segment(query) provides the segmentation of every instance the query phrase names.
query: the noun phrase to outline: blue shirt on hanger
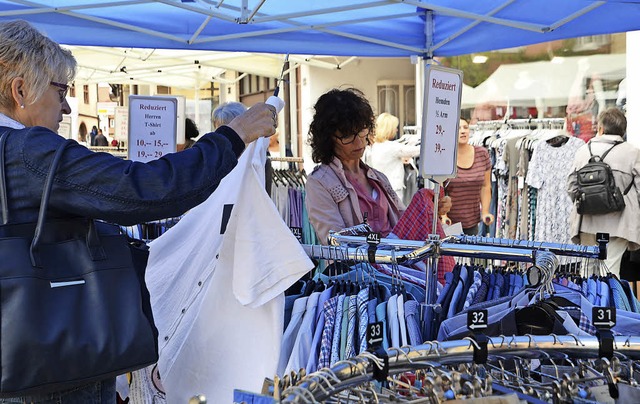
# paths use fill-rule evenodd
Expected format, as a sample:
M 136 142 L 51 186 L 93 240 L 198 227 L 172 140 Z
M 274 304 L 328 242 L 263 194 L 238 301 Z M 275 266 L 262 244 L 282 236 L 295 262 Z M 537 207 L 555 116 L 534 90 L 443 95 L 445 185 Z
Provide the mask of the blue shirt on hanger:
M 336 308 L 336 315 L 333 334 L 331 348 L 330 367 L 340 360 L 340 342 L 341 336 L 342 318 L 345 295 L 341 294 L 338 297 Z
M 419 324 L 419 315 L 420 305 L 417 301 L 413 300 L 406 301 L 404 306 L 406 323 L 409 339 L 409 343 L 412 345 L 419 345 L 424 342 Z
M 358 347 L 357 342 L 357 295 L 350 295 L 349 298 L 348 323 L 347 339 L 346 342 L 345 359 L 351 358 L 356 356 Z
M 389 347 L 388 330 L 386 317 L 387 307 L 387 301 L 383 301 L 377 305 L 376 310 L 376 318 L 378 322 L 382 322 L 383 326 L 383 341 L 382 346 L 386 351 Z
M 301 326 L 307 303 L 309 297 L 306 296 L 300 297 L 294 301 L 291 315 L 291 319 L 284 333 L 282 340 L 279 363 L 277 369 L 278 375 L 282 376 L 285 374 L 285 370 L 293 349 L 295 341 Z
M 315 323 L 312 329 L 314 330 L 312 342 L 310 346 L 310 351 L 306 367 L 307 374 L 316 371 L 319 357 L 322 334 L 325 323 L 324 303 L 332 297 L 334 285 L 322 291 L 318 299 Z
M 608 285 L 611 291 L 613 305 L 618 309 L 632 311 L 624 290 L 620 282 L 612 277 L 607 279 Z
M 387 302 L 387 322 L 389 331 L 391 346 L 394 347 L 401 347 L 399 324 L 398 318 L 397 301 L 397 295 L 392 295 Z
M 315 321 L 316 313 L 320 292 L 312 292 L 308 298 L 301 326 L 300 327 L 288 362 L 284 373 L 287 373 L 293 370 L 297 371 L 306 366 L 310 353 L 310 349 L 313 338 L 313 325 Z
M 466 266 L 462 266 L 460 270 L 460 274 L 459 279 L 457 283 L 450 303 L 448 309 L 447 318 L 454 316 L 457 312 L 457 305 L 460 300 L 464 298 L 463 296 L 463 291 L 467 282 L 468 276 L 468 272 Z
M 599 289 L 599 299 L 600 297 L 599 305 L 602 306 L 607 307 L 612 306 L 613 303 L 610 298 L 610 289 L 606 281 L 604 280 L 600 280 L 598 281 Z

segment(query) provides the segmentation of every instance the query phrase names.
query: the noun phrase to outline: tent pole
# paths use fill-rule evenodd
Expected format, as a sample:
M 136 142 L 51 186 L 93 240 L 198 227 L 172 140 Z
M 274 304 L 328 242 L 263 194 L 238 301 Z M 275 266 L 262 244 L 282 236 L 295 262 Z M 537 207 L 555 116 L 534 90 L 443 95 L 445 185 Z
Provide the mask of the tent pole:
M 458 9 L 446 7 L 429 3 L 422 2 L 417 0 L 403 0 L 402 3 L 407 4 L 414 5 L 419 8 L 435 11 L 442 15 L 464 18 L 474 20 L 525 30 L 534 32 L 543 33 L 550 31 L 550 27 L 539 24 L 529 23 L 501 18 L 491 17 L 491 16 L 468 12 Z
M 435 245 L 435 249 L 434 253 L 427 262 L 427 269 L 425 274 L 426 290 L 425 302 L 421 304 L 421 313 L 422 327 L 424 335 L 432 336 L 434 328 L 432 322 L 436 318 L 437 309 L 435 305 L 436 299 L 437 268 L 440 248 L 440 240 L 436 233 L 438 217 L 438 204 L 440 183 L 432 182 L 423 177 L 423 185 L 425 188 L 435 184 L 434 197 L 433 228 L 429 238 Z M 423 133 L 426 129 L 423 124 L 423 119 L 427 105 L 424 98 L 427 93 L 425 75 L 427 68 L 433 61 L 433 52 L 434 32 L 435 28 L 432 10 L 425 10 L 425 45 L 426 53 L 422 55 L 420 74 L 421 102 L 419 110 L 420 116 L 416 123 L 420 123 L 420 136 L 424 139 Z M 423 143 L 420 147 L 424 147 Z
M 640 31 L 626 32 L 626 50 L 627 54 L 626 59 L 626 114 L 628 122 L 627 129 L 627 140 L 632 144 L 636 146 L 640 146 L 640 118 L 638 114 L 640 113 L 640 95 L 638 91 L 640 87 Z
M 418 56 L 419 58 L 416 64 L 416 125 L 419 126 L 422 121 L 422 117 L 424 112 L 424 107 L 423 100 L 425 92 L 425 86 L 426 84 L 424 79 L 425 65 L 430 63 L 433 56 L 434 25 L 433 16 L 433 11 L 429 10 L 425 10 L 425 45 L 426 53 Z
M 194 121 L 198 127 L 202 128 L 202 124 L 199 124 L 200 118 L 200 81 L 201 75 L 199 69 L 196 73 L 195 87 L 194 89 L 195 93 L 194 96 Z
M 483 21 L 480 20 L 476 20 L 471 23 L 457 32 L 447 38 L 432 46 L 430 50 L 435 51 L 453 40 L 458 37 L 472 29 L 478 25 Z M 511 5 L 516 0 L 508 0 L 508 1 L 486 14 L 488 16 L 492 16 L 496 14 L 500 11 Z

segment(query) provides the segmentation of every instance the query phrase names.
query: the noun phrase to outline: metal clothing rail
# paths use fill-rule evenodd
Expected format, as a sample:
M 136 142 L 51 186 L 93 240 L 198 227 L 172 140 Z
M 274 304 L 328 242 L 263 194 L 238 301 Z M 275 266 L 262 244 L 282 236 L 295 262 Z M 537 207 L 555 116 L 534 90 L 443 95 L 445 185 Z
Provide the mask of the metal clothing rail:
M 490 246 L 457 244 L 444 242 L 440 244 L 432 242 L 427 242 L 412 249 L 404 249 L 397 247 L 389 249 L 377 248 L 372 251 L 366 245 L 354 246 L 320 246 L 303 244 L 302 246 L 308 256 L 315 259 L 346 260 L 361 262 L 388 264 L 401 264 L 418 262 L 439 254 L 456 256 L 531 262 L 540 270 L 540 286 L 537 290 L 541 293 L 548 292 L 553 292 L 552 278 L 558 263 L 558 258 L 552 252 L 528 249 L 504 248 Z M 433 262 L 425 274 L 426 288 L 425 305 L 432 310 L 435 310 L 436 296 L 436 278 L 437 274 Z M 403 241 L 391 239 L 397 244 Z M 425 335 L 430 336 L 430 331 L 425 331 Z M 355 236 L 344 236 L 350 239 Z M 413 240 L 410 244 L 415 245 Z
M 491 238 L 464 236 L 451 236 L 441 240 L 420 241 L 385 238 L 379 240 L 379 244 L 371 246 L 367 243 L 367 238 L 360 234 L 370 232 L 370 227 L 365 223 L 338 231 L 329 233 L 328 241 L 331 246 L 326 250 L 316 247 L 309 246 L 304 249 L 311 258 L 332 259 L 343 259 L 363 262 L 393 264 L 409 264 L 429 259 L 425 278 L 426 284 L 425 309 L 435 310 L 436 299 L 437 258 L 442 255 L 483 259 L 495 259 L 519 262 L 529 262 L 542 271 L 542 286 L 539 291 L 553 292 L 551 280 L 559 263 L 557 256 L 562 255 L 589 258 L 601 258 L 606 251 L 605 244 L 595 247 Z M 431 335 L 428 331 L 425 335 Z
M 102 146 L 87 146 L 88 149 L 95 152 L 106 152 L 111 154 L 117 157 L 126 158 L 127 158 L 127 148 L 122 147 Z
M 436 249 L 436 244 L 429 242 L 412 242 L 407 246 L 401 247 L 397 244 L 402 240 L 388 239 L 382 239 L 379 247 L 375 250 L 374 259 L 370 260 L 368 254 L 368 249 L 365 242 L 358 246 L 351 245 L 339 246 L 323 246 L 302 244 L 303 248 L 309 257 L 319 259 L 346 260 L 385 264 L 410 264 L 424 260 L 433 255 Z M 504 248 L 478 245 L 470 245 L 442 242 L 439 247 L 441 255 L 445 255 L 491 259 L 500 259 L 504 260 L 535 263 L 537 257 L 545 256 L 541 252 L 537 254 L 531 249 Z M 394 240 L 389 244 L 384 244 L 388 240 Z M 355 237 L 361 239 L 363 237 Z
M 479 121 L 472 125 L 470 125 L 474 128 L 480 128 L 488 126 L 491 127 L 507 124 L 505 125 L 520 125 L 547 124 L 556 126 L 565 124 L 565 118 L 522 118 L 510 119 L 506 118 L 508 119 L 496 120 Z
M 454 237 L 460 242 L 465 244 L 478 245 L 506 248 L 523 248 L 550 251 L 556 255 L 600 259 L 606 259 L 606 249 L 602 246 L 589 246 L 531 241 L 507 239 L 488 237 L 460 235 Z
M 535 262 L 536 252 L 547 251 L 560 256 L 566 256 L 601 259 L 604 248 L 596 246 L 587 246 L 540 242 L 461 235 L 447 237 L 439 242 L 439 254 L 444 255 L 476 258 L 497 259 L 525 262 Z M 396 258 L 398 263 L 406 262 L 411 263 L 424 259 L 426 255 L 420 254 L 423 247 L 434 243 L 430 241 L 424 241 L 382 238 L 377 249 L 392 248 L 397 251 Z M 336 246 L 352 247 L 357 246 L 361 247 L 367 245 L 366 237 L 353 235 L 368 228 L 360 225 L 337 232 L 329 232 L 329 245 Z M 408 254 L 407 250 L 418 251 Z M 432 253 L 432 248 L 424 253 Z
M 268 158 L 272 161 L 283 162 L 295 162 L 302 163 L 304 162 L 304 158 L 300 157 L 270 157 Z
M 371 262 L 368 258 L 368 251 L 366 247 L 361 246 L 357 247 L 325 246 L 302 244 L 302 247 L 310 258 L 320 259 L 365 262 Z M 416 262 L 429 255 L 434 247 L 424 243 L 418 254 L 414 251 L 405 251 L 408 253 L 415 253 L 417 258 L 411 259 L 401 252 L 396 250 L 386 250 L 380 249 L 375 252 L 375 259 L 372 263 L 388 264 L 401 263 L 409 263 Z
M 442 342 L 433 341 L 417 346 L 407 346 L 399 348 L 391 348 L 386 351 L 388 358 L 388 369 L 384 368 L 384 363 L 381 358 L 367 352 L 350 359 L 338 362 L 334 366 L 309 374 L 294 386 L 288 388 L 282 394 L 282 403 L 296 403 L 321 402 L 349 388 L 366 383 L 374 379 L 375 371 L 385 370 L 388 376 L 400 374 L 405 372 L 431 368 L 441 365 L 449 365 L 472 363 L 476 350 L 481 349 L 473 339 L 468 339 Z M 486 348 L 489 362 L 496 359 L 513 358 L 584 358 L 593 359 L 599 357 L 601 342 L 595 337 L 559 336 L 555 335 L 541 336 L 526 335 L 509 337 L 503 336 L 489 338 Z M 632 337 L 616 336 L 613 341 L 615 358 L 640 360 L 640 337 Z

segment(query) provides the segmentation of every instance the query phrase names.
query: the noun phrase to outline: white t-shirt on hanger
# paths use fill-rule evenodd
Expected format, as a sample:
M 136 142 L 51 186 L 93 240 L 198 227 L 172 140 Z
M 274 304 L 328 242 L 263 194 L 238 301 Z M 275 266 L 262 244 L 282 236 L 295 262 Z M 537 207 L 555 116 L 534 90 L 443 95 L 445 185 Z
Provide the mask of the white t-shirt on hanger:
M 267 139 L 261 139 L 249 146 L 232 172 L 225 177 L 218 188 L 205 202 L 193 209 L 176 225 L 152 243 L 146 277 L 159 336 L 160 357 L 158 365 L 169 403 L 186 403 L 193 395 L 204 394 L 210 403 L 232 403 L 234 389 L 260 392 L 265 377 L 273 377 L 276 372 L 283 329 L 284 291 L 314 266 L 280 217 L 264 186 L 264 173 Z M 229 218 L 222 235 L 224 211 Z

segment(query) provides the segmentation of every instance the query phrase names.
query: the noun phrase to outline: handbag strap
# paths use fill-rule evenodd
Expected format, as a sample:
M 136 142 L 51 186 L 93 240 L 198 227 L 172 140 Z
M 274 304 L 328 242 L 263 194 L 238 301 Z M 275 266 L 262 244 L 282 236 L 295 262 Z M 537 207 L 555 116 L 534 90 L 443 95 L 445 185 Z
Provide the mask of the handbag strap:
M 65 140 L 56 150 L 49 171 L 45 180 L 41 201 L 37 223 L 33 239 L 31 244 L 30 253 L 31 260 L 34 267 L 40 267 L 42 266 L 37 254 L 35 254 L 39 244 L 42 231 L 46 218 L 47 208 L 56 171 L 67 143 Z
M 34 235 L 30 249 L 30 256 L 33 267 L 41 267 L 41 261 L 36 253 L 39 246 L 44 224 L 46 220 L 46 212 L 54 179 L 63 151 L 69 143 L 65 141 L 59 146 L 54 155 L 49 171 L 45 180 L 38 218 Z M 9 214 L 6 181 L 6 152 L 6 141 L 13 128 L 0 135 L 0 210 L 2 225 L 8 224 L 9 220 Z M 92 260 L 103 260 L 107 258 L 101 243 L 94 220 L 89 220 L 89 225 L 86 238 L 86 243 Z
M 59 165 L 64 150 L 69 143 L 65 140 L 56 150 L 50 168 L 45 181 L 37 223 L 30 249 L 30 256 L 33 267 L 42 267 L 42 263 L 37 252 L 40 242 L 41 237 L 46 220 L 46 215 L 52 187 L 57 169 Z M 86 239 L 86 244 L 92 260 L 105 260 L 107 257 L 99 238 L 96 225 L 94 220 L 90 219 Z
M 0 135 L 0 207 L 2 218 L 2 225 L 6 225 L 9 221 L 8 212 L 8 203 L 6 186 L 5 167 L 5 150 L 6 140 L 12 130 L 10 130 Z

